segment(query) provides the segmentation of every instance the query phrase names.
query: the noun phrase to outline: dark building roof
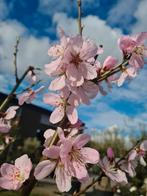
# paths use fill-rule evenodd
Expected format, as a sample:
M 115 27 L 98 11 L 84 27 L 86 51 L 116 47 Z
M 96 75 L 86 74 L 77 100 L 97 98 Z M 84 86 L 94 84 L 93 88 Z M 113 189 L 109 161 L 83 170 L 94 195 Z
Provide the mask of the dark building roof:
M 55 128 L 55 125 L 51 124 L 49 121 L 49 117 L 51 113 L 52 112 L 48 110 L 32 104 L 24 104 L 19 110 L 17 114 L 17 117 L 19 120 L 20 133 L 22 137 L 32 137 L 36 136 L 36 134 L 40 135 L 41 138 L 42 136 L 44 131 L 49 128 Z M 6 94 L 0 93 L 0 103 L 2 103 L 2 102 L 7 96 Z M 18 100 L 15 98 L 13 98 L 11 102 L 11 105 L 18 105 Z

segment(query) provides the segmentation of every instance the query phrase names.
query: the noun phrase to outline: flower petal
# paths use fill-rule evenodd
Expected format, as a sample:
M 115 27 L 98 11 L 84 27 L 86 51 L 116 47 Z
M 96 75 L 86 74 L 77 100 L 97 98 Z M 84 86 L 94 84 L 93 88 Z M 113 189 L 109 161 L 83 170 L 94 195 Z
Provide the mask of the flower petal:
M 67 106 L 67 108 L 66 113 L 68 118 L 71 123 L 71 124 L 75 124 L 78 120 L 78 114 L 76 108 L 72 106 Z
M 32 168 L 32 163 L 29 157 L 27 156 L 29 155 L 24 154 L 24 155 L 20 157 L 15 160 L 15 164 L 16 168 L 18 168 L 24 175 L 25 180 L 29 178 L 30 172 Z
M 37 180 L 40 180 L 46 177 L 51 174 L 55 167 L 56 163 L 55 161 L 46 160 L 41 162 L 36 166 L 34 173 L 34 175 Z
M 61 75 L 63 76 L 60 76 L 52 81 L 50 84 L 49 89 L 52 90 L 57 91 L 55 90 L 60 90 L 65 87 L 65 75 Z
M 79 149 L 81 149 L 84 145 L 88 143 L 90 139 L 90 136 L 87 134 L 82 134 L 78 135 L 75 139 L 73 143 L 74 148 Z
M 54 145 L 48 148 L 45 148 L 42 153 L 43 155 L 49 158 L 54 159 L 58 159 L 59 155 L 60 149 L 58 146 L 54 146 Z
M 67 171 L 65 171 L 64 166 L 60 165 L 62 166 L 59 165 L 59 167 L 58 165 L 55 171 L 56 179 L 56 183 L 59 190 L 59 191 L 64 192 L 68 192 L 71 188 L 71 177 L 72 176 L 68 175 Z
M 82 147 L 80 151 L 81 153 L 84 158 L 85 163 L 96 164 L 99 162 L 99 158 L 100 158 L 98 151 L 97 151 L 94 149 L 88 147 L 84 147 L 83 149 Z
M 147 140 L 146 140 L 144 141 L 140 144 L 140 146 L 141 150 L 146 151 L 147 151 Z
M 49 94 L 45 94 L 43 100 L 45 103 L 50 105 L 57 106 L 60 104 L 61 99 L 59 95 L 57 94 L 51 93 L 47 93 Z
M 64 108 L 61 106 L 58 107 L 57 106 L 51 114 L 50 119 L 51 124 L 52 123 L 55 124 L 59 122 L 63 119 L 65 112 L 64 113 Z

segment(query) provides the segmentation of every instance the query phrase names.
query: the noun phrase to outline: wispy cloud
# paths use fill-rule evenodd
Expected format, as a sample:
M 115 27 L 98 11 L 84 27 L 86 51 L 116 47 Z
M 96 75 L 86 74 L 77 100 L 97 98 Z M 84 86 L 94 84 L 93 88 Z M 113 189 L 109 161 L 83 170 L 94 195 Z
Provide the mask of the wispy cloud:
M 127 2 L 123 0 L 119 0 L 112 8 L 109 12 L 107 20 L 108 23 L 113 26 L 118 26 L 122 28 L 127 31 L 131 30 L 130 29 L 130 25 L 132 25 L 132 23 L 135 19 L 134 14 L 137 8 L 139 3 L 141 2 L 137 0 L 127 0 Z

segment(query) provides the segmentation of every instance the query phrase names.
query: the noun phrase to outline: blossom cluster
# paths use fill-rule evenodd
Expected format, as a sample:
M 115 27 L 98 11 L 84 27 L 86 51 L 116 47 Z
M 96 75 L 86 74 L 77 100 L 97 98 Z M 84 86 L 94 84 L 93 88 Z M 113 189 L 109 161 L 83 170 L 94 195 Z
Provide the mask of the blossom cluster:
M 51 47 L 48 51 L 49 56 L 53 56 L 53 61 L 46 65 L 45 66 L 45 72 L 48 76 L 53 78 L 48 89 L 54 92 L 45 94 L 43 99 L 45 103 L 55 107 L 50 117 L 50 122 L 55 124 L 62 121 L 65 117 L 67 125 L 62 126 L 62 122 L 58 124 L 57 130 L 49 129 L 45 131 L 44 136 L 45 140 L 44 145 L 44 149 L 42 153 L 43 157 L 34 170 L 34 175 L 37 180 L 41 180 L 54 172 L 55 177 L 58 189 L 62 192 L 68 192 L 71 188 L 71 182 L 73 177 L 77 179 L 81 182 L 85 182 L 89 177 L 87 169 L 88 164 L 95 164 L 100 167 L 103 172 L 103 174 L 110 178 L 113 182 L 125 184 L 128 182 L 127 175 L 134 176 L 138 162 L 144 166 L 146 165 L 144 158 L 147 148 L 147 140 L 144 141 L 139 145 L 130 150 L 128 154 L 122 158 L 115 157 L 113 150 L 108 148 L 106 157 L 102 158 L 97 150 L 85 146 L 90 140 L 90 136 L 84 133 L 80 133 L 81 122 L 78 118 L 77 107 L 81 104 L 89 105 L 91 101 L 99 92 L 104 95 L 108 92 L 105 87 L 111 88 L 113 83 L 116 83 L 119 87 L 123 84 L 125 80 L 136 77 L 139 70 L 144 64 L 144 58 L 147 57 L 147 49 L 144 44 L 144 43 L 147 38 L 147 33 L 145 32 L 133 37 L 125 36 L 119 39 L 118 43 L 123 55 L 123 60 L 121 64 L 117 65 L 117 59 L 111 56 L 107 57 L 101 65 L 97 58 L 103 53 L 103 49 L 100 45 L 99 47 L 92 41 L 79 36 L 68 37 L 63 33 L 61 37 L 60 44 Z M 0 187 L 9 190 L 18 190 L 29 177 L 32 169 L 32 165 L 31 161 L 27 155 L 23 155 L 16 160 L 14 165 L 6 163 L 2 164 L 0 168 Z M 45 88 L 43 86 L 33 91 L 30 87 L 18 97 L 19 106 L 12 106 L 5 111 L 0 113 L 0 133 L 8 133 L 11 127 L 10 120 L 14 118 L 18 108 L 25 103 L 29 103 L 35 98 L 37 93 L 41 92 Z M 35 73 L 31 71 L 28 75 L 31 79 L 32 84 L 36 83 L 36 77 Z M 57 136 L 52 144 L 52 140 L 56 134 Z M 104 87 L 103 81 L 107 83 Z
M 1 112 L 0 115 L 0 133 L 8 133 L 10 131 L 11 127 L 11 125 L 10 120 L 14 118 L 16 114 L 16 110 L 20 107 L 16 106 L 12 106 L 10 107 L 5 111 L 7 112 Z
M 99 152 L 94 149 L 88 147 L 84 147 L 90 140 L 90 136 L 86 134 L 78 134 L 78 129 L 74 128 L 73 129 L 63 130 L 59 127 L 57 129 L 59 140 L 57 144 L 50 147 L 48 146 L 49 142 L 55 131 L 51 129 L 47 130 L 44 134 L 45 139 L 45 148 L 42 153 L 44 157 L 45 160 L 42 161 L 36 166 L 34 174 L 37 180 L 41 180 L 49 175 L 55 170 L 56 182 L 58 189 L 62 192 L 68 192 L 71 188 L 71 183 L 72 177 L 73 177 L 77 178 L 80 182 L 84 182 L 89 178 L 86 166 L 88 163 L 93 164 L 97 164 L 99 160 Z M 65 134 L 69 133 L 67 137 L 66 138 Z
M 49 90 L 53 91 L 57 91 L 57 93 L 49 93 L 44 96 L 44 102 L 55 107 L 55 108 L 50 117 L 50 122 L 55 124 L 61 121 L 66 115 L 71 124 L 75 124 L 78 120 L 77 108 L 81 103 L 86 104 L 90 104 L 90 100 L 96 96 L 100 92 L 104 95 L 106 94 L 106 90 L 102 87 L 102 81 L 98 81 L 106 75 L 105 80 L 109 89 L 112 83 L 117 83 L 120 87 L 127 78 L 134 77 L 137 75 L 139 68 L 142 68 L 144 64 L 144 59 L 147 55 L 147 51 L 144 45 L 144 42 L 147 37 L 147 33 L 142 33 L 134 37 L 124 36 L 118 40 L 119 47 L 122 51 L 123 55 L 123 62 L 118 68 L 117 65 L 117 59 L 109 55 L 102 64 L 96 58 L 103 53 L 102 47 L 97 47 L 90 39 L 85 39 L 78 35 L 72 37 L 68 37 L 63 34 L 61 38 L 60 44 L 51 47 L 48 51 L 48 55 L 54 57 L 53 61 L 45 66 L 45 71 L 48 76 L 55 78 L 50 82 Z M 122 72 L 121 75 L 109 74 L 117 68 Z
M 115 158 L 115 156 L 113 150 L 110 148 L 108 148 L 107 152 L 107 156 L 100 160 L 99 165 L 101 169 L 102 169 L 106 176 L 110 178 L 113 182 L 117 184 L 117 183 L 126 184 L 128 183 L 127 174 L 131 177 L 134 177 L 136 174 L 135 170 L 137 167 L 139 163 L 143 166 L 146 166 L 146 163 L 144 159 L 145 156 L 147 151 L 147 140 L 144 140 L 141 144 L 135 147 L 125 156 L 121 159 L 119 158 Z

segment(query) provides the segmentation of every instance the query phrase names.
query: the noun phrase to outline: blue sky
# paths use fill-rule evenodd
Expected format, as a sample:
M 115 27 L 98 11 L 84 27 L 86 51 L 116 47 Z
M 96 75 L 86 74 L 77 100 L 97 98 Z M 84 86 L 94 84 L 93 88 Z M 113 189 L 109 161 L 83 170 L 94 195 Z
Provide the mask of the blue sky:
M 47 52 L 49 46 L 58 40 L 57 28 L 62 27 L 68 35 L 77 33 L 77 24 L 76 19 L 77 15 L 76 4 L 76 0 L 24 0 L 0 0 L 0 91 L 5 92 L 9 92 L 14 83 L 13 72 L 13 50 L 17 36 L 21 36 L 21 41 L 18 59 L 19 69 L 19 74 L 22 74 L 28 65 L 35 65 L 38 67 L 43 68 L 44 64 L 50 62 Z M 112 55 L 116 57 L 120 60 L 121 56 L 120 52 L 117 46 L 117 39 L 124 34 L 134 34 L 143 31 L 147 31 L 146 16 L 147 4 L 147 0 L 127 0 L 127 4 L 125 0 L 83 0 L 83 4 L 82 8 L 83 12 L 84 36 L 89 37 L 94 40 L 98 44 L 103 44 L 105 51 L 101 59 L 102 61 L 107 55 Z M 121 87 L 115 87 L 104 97 L 99 94 L 96 99 L 93 100 L 90 106 L 81 106 L 79 109 L 79 116 L 86 124 L 88 128 L 104 129 L 116 123 L 121 128 L 125 126 L 125 122 L 131 119 L 132 125 L 136 125 L 140 122 L 146 123 L 147 113 L 147 88 L 145 84 L 147 72 L 146 65 L 137 78 Z M 41 94 L 38 99 L 33 103 L 47 107 L 41 103 Z M 49 78 L 45 77 L 45 83 L 49 84 Z M 26 85 L 25 82 L 22 87 Z M 39 76 L 42 77 L 43 73 Z M 135 126 L 134 129 L 138 129 Z

